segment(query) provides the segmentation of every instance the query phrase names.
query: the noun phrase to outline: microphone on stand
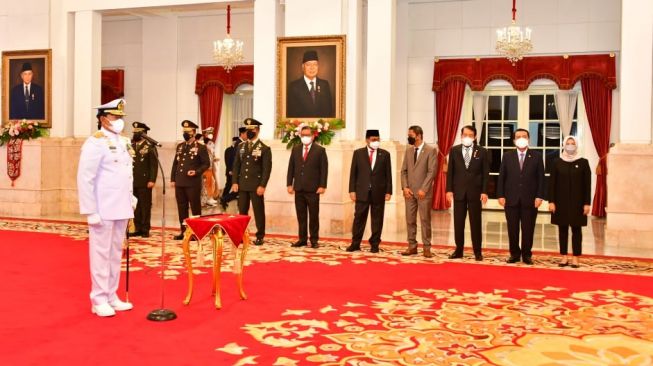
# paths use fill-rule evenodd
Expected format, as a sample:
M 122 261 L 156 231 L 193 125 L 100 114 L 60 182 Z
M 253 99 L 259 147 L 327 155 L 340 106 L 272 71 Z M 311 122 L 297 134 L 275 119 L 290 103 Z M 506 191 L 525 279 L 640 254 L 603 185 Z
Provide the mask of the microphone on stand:
M 140 136 L 148 142 L 156 146 L 157 147 L 162 147 L 162 145 L 157 141 L 145 134 L 143 134 Z

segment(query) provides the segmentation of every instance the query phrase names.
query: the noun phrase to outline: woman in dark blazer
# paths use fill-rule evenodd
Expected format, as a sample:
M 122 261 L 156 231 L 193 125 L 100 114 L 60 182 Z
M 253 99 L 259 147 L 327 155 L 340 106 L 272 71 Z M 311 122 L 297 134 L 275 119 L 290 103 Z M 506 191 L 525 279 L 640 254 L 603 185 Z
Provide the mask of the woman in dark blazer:
M 588 160 L 581 157 L 578 152 L 578 142 L 574 136 L 570 136 L 565 139 L 560 159 L 556 160 L 550 176 L 549 190 L 549 209 L 552 213 L 551 222 L 559 227 L 559 245 L 562 258 L 558 266 L 563 267 L 570 265 L 574 268 L 579 268 L 579 257 L 582 253 L 582 226 L 587 226 L 587 217 L 590 211 L 591 193 L 591 173 Z M 567 256 L 569 227 L 572 231 L 572 249 L 573 257 Z

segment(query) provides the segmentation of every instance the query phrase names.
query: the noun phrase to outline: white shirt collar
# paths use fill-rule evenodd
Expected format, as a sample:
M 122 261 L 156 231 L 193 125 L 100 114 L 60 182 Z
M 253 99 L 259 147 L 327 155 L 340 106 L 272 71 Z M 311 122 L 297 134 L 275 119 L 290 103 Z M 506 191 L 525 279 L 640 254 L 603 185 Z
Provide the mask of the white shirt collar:
M 424 140 L 420 146 L 416 146 L 419 152 L 420 151 L 421 151 L 425 144 Z
M 120 138 L 120 135 L 115 133 L 108 130 L 103 127 L 101 127 L 100 131 L 107 137 L 112 139 L 117 140 Z
M 308 78 L 304 75 L 303 77 L 306 84 L 309 90 L 310 90 L 311 84 L 309 83 L 313 82 L 314 84 L 314 88 L 317 89 L 317 77 L 313 78 L 315 79 L 310 79 Z
M 258 142 L 259 139 L 257 138 L 254 140 L 249 140 L 249 142 L 251 142 L 252 147 L 256 142 Z

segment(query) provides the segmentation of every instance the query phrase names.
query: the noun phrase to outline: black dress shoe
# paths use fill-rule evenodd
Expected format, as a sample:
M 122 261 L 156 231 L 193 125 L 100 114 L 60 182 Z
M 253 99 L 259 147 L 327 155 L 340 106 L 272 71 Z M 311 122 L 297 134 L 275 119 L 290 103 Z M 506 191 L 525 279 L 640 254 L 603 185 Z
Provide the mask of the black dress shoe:
M 370 251 L 372 253 L 378 253 L 379 251 L 379 245 L 372 245 Z
M 140 236 L 144 238 L 149 238 L 150 236 L 149 232 L 145 232 L 140 235 Z
M 524 263 L 528 265 L 532 265 L 534 264 L 531 258 L 524 258 L 523 260 L 523 264 Z
M 454 252 L 447 257 L 450 259 L 458 259 L 463 258 L 463 254 L 461 253 Z
M 570 267 L 576 269 L 580 267 L 580 265 L 576 264 L 571 264 Z
M 475 254 L 475 260 L 478 261 L 483 261 L 483 256 L 480 254 Z
M 295 243 L 290 246 L 292 247 L 300 247 L 307 246 L 307 243 L 306 242 L 299 241 L 295 242 Z
M 184 235 L 183 233 L 178 235 L 177 235 L 173 237 L 173 240 L 182 240 L 184 239 Z
M 319 248 L 319 246 L 317 242 L 312 242 L 311 244 L 311 248 L 315 249 Z
M 142 233 L 138 231 L 135 232 L 129 233 L 128 232 L 127 236 L 130 237 L 142 236 Z
M 264 243 L 264 242 L 263 238 L 257 238 L 254 243 L 254 245 L 259 246 L 263 245 Z
M 513 256 L 509 257 L 506 261 L 508 263 L 516 263 L 520 261 L 521 260 L 517 257 L 511 257 Z
M 563 262 L 565 263 L 559 263 L 558 266 L 561 267 L 565 267 L 569 266 L 569 263 L 567 262 Z
M 356 245 L 352 244 L 346 248 L 346 251 L 349 252 L 359 251 L 361 250 L 360 245 Z

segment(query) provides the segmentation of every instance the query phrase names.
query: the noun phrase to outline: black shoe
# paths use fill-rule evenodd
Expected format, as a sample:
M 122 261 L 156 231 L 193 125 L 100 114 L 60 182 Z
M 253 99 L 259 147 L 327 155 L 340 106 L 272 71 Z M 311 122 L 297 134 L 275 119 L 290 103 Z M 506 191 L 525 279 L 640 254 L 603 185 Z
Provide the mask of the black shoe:
M 140 235 L 140 236 L 144 238 L 149 238 L 150 236 L 149 232 L 145 232 Z
M 559 263 L 558 266 L 561 267 L 566 267 L 570 265 L 569 262 L 565 262 L 563 263 Z
M 571 264 L 570 267 L 576 269 L 580 267 L 580 265 L 576 264 Z
M 184 234 L 182 233 L 173 237 L 173 240 L 183 240 L 184 238 Z
M 379 246 L 378 244 L 376 245 L 372 245 L 370 251 L 372 253 L 378 253 L 379 251 Z
M 458 259 L 463 258 L 463 254 L 462 253 L 454 252 L 447 257 L 450 259 Z
M 528 265 L 532 265 L 534 264 L 531 258 L 524 258 L 523 260 L 523 264 L 524 263 Z
M 509 257 L 506 261 L 508 263 L 516 263 L 520 261 L 519 257 L 511 257 L 513 256 Z
M 139 231 L 134 231 L 136 232 L 128 233 L 127 236 L 129 237 L 133 237 L 140 236 L 144 235 Z
M 475 254 L 475 260 L 478 261 L 483 261 L 483 256 L 480 254 Z
M 319 246 L 317 242 L 312 242 L 311 244 L 311 248 L 315 249 L 319 248 Z
M 349 252 L 359 251 L 361 250 L 360 245 L 356 245 L 352 244 L 346 248 L 346 251 Z
M 306 242 L 299 241 L 295 242 L 295 243 L 290 246 L 292 247 L 300 247 L 307 246 L 307 243 Z
M 263 245 L 264 243 L 264 242 L 263 238 L 257 238 L 254 243 L 254 245 L 259 246 Z

